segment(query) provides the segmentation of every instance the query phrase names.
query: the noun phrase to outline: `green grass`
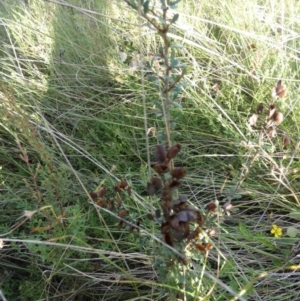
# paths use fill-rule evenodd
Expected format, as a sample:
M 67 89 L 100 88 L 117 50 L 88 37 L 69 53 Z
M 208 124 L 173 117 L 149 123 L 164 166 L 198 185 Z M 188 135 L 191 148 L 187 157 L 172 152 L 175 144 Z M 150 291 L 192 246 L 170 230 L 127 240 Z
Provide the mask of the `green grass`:
M 185 47 L 175 54 L 187 65 L 186 81 L 174 142 L 182 144 L 182 150 L 176 158 L 175 165 L 184 166 L 188 172 L 180 192 L 188 195 L 191 203 L 202 211 L 209 202 L 216 200 L 222 205 L 231 198 L 234 210 L 211 221 L 207 231 L 216 230 L 216 235 L 208 239 L 215 247 L 206 254 L 189 251 L 190 265 L 176 264 L 170 269 L 168 259 L 175 256 L 177 250 L 171 250 L 162 242 L 158 223 L 147 219 L 147 214 L 159 207 L 159 199 L 145 196 L 148 179 L 147 152 L 154 162 L 153 150 L 159 138 L 150 134 L 148 150 L 144 131 L 143 96 L 147 112 L 147 126 L 156 128 L 156 134 L 164 130 L 162 117 L 156 115 L 155 102 L 160 101 L 159 93 L 147 79 L 142 80 L 141 73 L 130 67 L 131 62 L 151 58 L 160 44 L 159 38 L 145 27 L 138 27 L 139 17 L 122 1 L 76 1 L 63 2 L 30 0 L 19 2 L 9 0 L 0 4 L 0 208 L 0 234 L 4 244 L 0 252 L 0 293 L 10 300 L 232 300 L 239 292 L 241 300 L 298 300 L 299 252 L 299 231 L 295 238 L 288 235 L 289 226 L 299 230 L 299 155 L 298 146 L 300 109 L 298 92 L 299 76 L 298 2 L 294 0 L 275 2 L 252 0 L 246 4 L 225 1 L 181 1 L 178 11 L 181 15 L 169 34 L 173 41 Z M 278 128 L 278 137 L 260 144 L 258 134 L 250 131 L 245 124 L 260 102 L 265 103 L 265 113 L 271 100 L 271 89 L 282 78 L 288 89 L 287 98 L 277 100 L 276 105 L 284 115 L 284 121 Z M 134 224 L 139 217 L 142 231 L 130 233 L 128 227 L 118 228 L 118 212 L 101 209 L 89 202 L 88 192 L 97 190 L 101 184 L 108 187 L 107 200 L 113 200 L 116 194 L 114 187 L 122 178 L 132 187 L 132 195 L 121 192 L 122 208 L 127 211 L 126 220 Z M 283 237 L 275 238 L 270 233 L 273 223 L 283 228 Z M 282 149 L 283 135 L 290 135 L 292 145 Z M 120 51 L 128 55 L 124 62 L 120 57 Z M 214 84 L 218 84 L 220 91 L 215 92 Z

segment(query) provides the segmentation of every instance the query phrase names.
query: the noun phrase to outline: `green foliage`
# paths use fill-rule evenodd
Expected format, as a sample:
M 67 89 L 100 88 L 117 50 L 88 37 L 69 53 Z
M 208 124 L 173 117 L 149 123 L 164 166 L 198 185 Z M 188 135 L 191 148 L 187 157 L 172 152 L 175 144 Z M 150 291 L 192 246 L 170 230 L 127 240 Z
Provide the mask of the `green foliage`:
M 169 33 L 172 29 L 172 25 L 178 20 L 180 14 L 176 13 L 170 17 L 168 12 L 169 8 L 175 9 L 176 5 L 179 1 L 161 1 L 161 10 L 159 13 L 154 7 L 149 9 L 150 1 L 125 1 L 128 5 L 134 9 L 147 21 L 147 25 L 161 37 L 160 40 L 162 44 L 157 48 L 157 55 L 153 57 L 151 61 L 146 61 L 146 71 L 148 74 L 148 79 L 153 82 L 155 88 L 160 96 L 161 102 L 155 102 L 157 111 L 156 117 L 163 117 L 163 121 L 165 129 L 158 131 L 157 137 L 159 143 L 167 143 L 169 147 L 170 147 L 176 135 L 175 127 L 179 116 L 179 110 L 176 114 L 176 108 L 182 109 L 180 102 L 182 88 L 186 86 L 183 81 L 184 76 L 187 70 L 185 65 L 176 57 L 178 48 L 183 48 L 183 46 L 173 43 L 171 38 L 169 37 Z

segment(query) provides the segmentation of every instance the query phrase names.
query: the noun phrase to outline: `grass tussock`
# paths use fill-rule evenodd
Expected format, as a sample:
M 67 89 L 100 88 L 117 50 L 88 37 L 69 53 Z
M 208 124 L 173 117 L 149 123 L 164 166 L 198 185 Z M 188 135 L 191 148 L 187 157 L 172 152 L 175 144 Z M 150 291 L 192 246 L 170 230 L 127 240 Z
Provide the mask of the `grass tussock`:
M 253 0 L 242 5 L 234 2 L 210 1 L 181 1 L 176 9 L 167 11 L 171 17 L 178 13 L 179 17 L 166 33 L 174 48 L 173 57 L 185 66 L 185 72 L 179 82 L 181 91 L 174 97 L 170 115 L 165 110 L 169 96 L 160 88 L 166 86 L 166 81 L 157 86 L 152 77 L 163 74 L 165 65 L 156 58 L 160 47 L 166 40 L 153 29 L 143 14 L 160 13 L 161 1 L 150 1 L 150 10 L 141 9 L 136 11 L 124 1 L 17 1 L 9 0 L 0 3 L 0 209 L 0 296 L 4 300 L 157 300 L 299 300 L 299 239 L 300 197 L 299 192 L 299 68 L 299 15 L 299 3 L 294 0 L 275 3 Z M 202 242 L 187 242 L 186 237 L 173 243 L 162 229 L 164 223 L 157 210 L 163 209 L 161 191 L 153 183 L 153 177 L 160 177 L 168 184 L 176 182 L 155 167 L 155 163 L 165 164 L 165 158 L 157 156 L 157 145 L 180 145 L 180 151 L 166 163 L 172 178 L 176 178 L 172 163 L 184 173 L 171 195 L 174 200 L 183 195 L 187 196 L 184 214 L 168 203 L 167 232 L 174 234 L 174 218 L 182 225 L 190 223 L 183 216 L 191 205 L 205 220 L 197 236 Z M 152 72 L 145 68 L 147 61 L 153 63 Z M 283 230 L 275 232 L 274 225 Z M 196 231 L 192 224 L 189 231 Z

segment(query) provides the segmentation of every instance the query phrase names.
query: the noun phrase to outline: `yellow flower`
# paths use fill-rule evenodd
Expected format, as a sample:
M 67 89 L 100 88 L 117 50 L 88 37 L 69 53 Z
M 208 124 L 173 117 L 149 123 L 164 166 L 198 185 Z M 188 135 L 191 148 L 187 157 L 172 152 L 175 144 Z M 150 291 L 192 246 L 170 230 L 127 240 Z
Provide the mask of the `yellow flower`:
M 282 228 L 281 228 L 274 224 L 273 226 L 272 224 L 272 228 L 271 233 L 274 234 L 275 238 L 282 236 Z

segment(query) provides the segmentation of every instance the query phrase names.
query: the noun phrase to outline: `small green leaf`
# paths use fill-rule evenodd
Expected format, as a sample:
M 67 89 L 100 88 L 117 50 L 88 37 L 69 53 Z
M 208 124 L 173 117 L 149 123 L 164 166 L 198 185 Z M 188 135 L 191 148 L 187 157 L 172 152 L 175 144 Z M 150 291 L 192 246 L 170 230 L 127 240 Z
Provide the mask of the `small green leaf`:
M 177 8 L 177 4 L 182 0 L 176 0 L 174 1 L 168 1 L 168 5 L 169 5 L 171 9 L 176 9 Z
M 145 1 L 145 3 L 143 5 L 144 14 L 147 14 L 149 12 L 149 8 L 150 0 L 149 0 Z
M 242 195 L 238 194 L 234 194 L 231 199 L 234 200 L 243 198 L 242 197 Z
M 287 235 L 292 238 L 295 238 L 300 231 L 296 228 L 292 226 L 291 226 L 287 228 Z
M 166 2 L 165 0 L 160 0 L 162 7 L 162 9 L 165 9 L 167 7 Z
M 172 43 L 170 46 L 172 48 L 182 49 L 185 47 L 183 45 L 179 44 Z
M 292 211 L 294 212 L 290 212 L 289 215 L 291 218 L 300 219 L 300 211 Z
M 172 47 L 171 52 L 171 65 L 172 63 L 175 59 L 175 51 Z
M 170 137 L 171 135 L 171 140 L 174 141 L 175 141 L 177 137 L 181 135 L 178 131 L 172 131 Z
M 282 261 L 279 259 L 274 258 L 273 257 L 272 262 L 275 267 L 281 267 L 282 265 Z
M 164 50 L 163 46 L 159 46 L 158 50 L 161 55 L 164 53 Z
M 170 22 L 171 24 L 175 23 L 178 19 L 179 18 L 179 14 L 178 13 L 174 15 Z
M 177 120 L 183 115 L 182 112 L 183 111 L 178 110 L 180 111 L 176 111 L 173 115 L 173 120 Z
M 179 103 L 175 101 L 173 103 L 172 101 L 172 106 L 173 106 L 180 109 L 181 111 L 182 109 L 182 105 Z
M 149 61 L 146 61 L 146 68 L 150 70 L 152 70 L 153 60 Z
M 280 251 L 283 255 L 288 256 L 290 256 L 291 252 L 291 249 L 281 249 Z
M 153 102 L 155 106 L 158 110 L 162 111 L 162 107 L 161 103 L 155 100 Z
M 157 76 L 153 75 L 148 75 L 147 77 L 149 81 L 153 81 L 152 82 L 157 80 Z
M 173 59 L 175 60 L 171 61 L 171 67 L 175 67 L 178 66 L 179 62 L 179 60 L 177 59 Z

